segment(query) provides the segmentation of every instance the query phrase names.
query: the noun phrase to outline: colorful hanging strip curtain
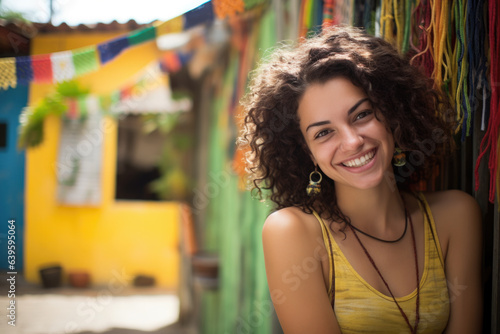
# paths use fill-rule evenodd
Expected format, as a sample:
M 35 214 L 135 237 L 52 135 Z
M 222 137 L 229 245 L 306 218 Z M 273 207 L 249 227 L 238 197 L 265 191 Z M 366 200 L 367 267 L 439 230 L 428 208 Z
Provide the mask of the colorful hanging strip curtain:
M 325 27 L 333 26 L 334 25 L 334 21 L 333 19 L 335 4 L 334 0 L 324 0 L 323 3 L 323 17 L 322 26 Z
M 113 60 L 126 49 L 154 39 L 159 36 L 164 34 L 181 32 L 202 24 L 211 23 L 214 19 L 214 9 L 211 0 L 182 15 L 155 26 L 148 27 L 134 31 L 127 35 L 93 46 L 49 54 L 4 58 L 0 59 L 0 89 L 16 88 L 17 84 L 25 85 L 32 82 L 39 83 L 55 83 L 70 80 L 98 70 L 100 66 Z
M 323 1 L 313 0 L 304 0 L 301 4 L 299 18 L 300 36 L 305 37 L 311 34 L 316 34 L 320 32 L 322 25 L 324 21 L 324 6 Z M 330 8 L 325 9 L 328 11 Z
M 500 95 L 498 85 L 500 71 L 498 67 L 499 47 L 499 18 L 500 14 L 498 1 L 492 0 L 467 1 L 463 0 L 421 1 L 400 1 L 382 0 L 381 4 L 380 27 L 383 38 L 392 43 L 404 54 L 408 49 L 413 54 L 412 63 L 423 70 L 425 74 L 432 78 L 436 87 L 443 90 L 448 96 L 456 111 L 456 133 L 460 135 L 463 142 L 472 133 L 474 117 L 480 117 L 482 131 L 486 131 L 480 146 L 479 154 L 475 168 L 475 189 L 479 189 L 479 179 L 478 170 L 481 162 L 486 155 L 490 178 L 488 186 L 490 201 L 494 201 L 498 170 L 498 144 L 500 121 L 499 111 Z
M 490 202 L 494 202 L 496 184 L 495 179 L 498 169 L 498 159 L 499 155 L 498 150 L 500 119 L 500 69 L 499 65 L 500 55 L 500 6 L 496 0 L 489 0 L 488 6 L 489 24 L 490 63 L 490 83 L 491 81 L 490 109 L 487 130 L 480 145 L 480 153 L 476 163 L 475 172 L 475 187 L 477 192 L 479 185 L 479 167 L 482 160 L 489 150 L 488 161 L 488 168 L 490 172 L 489 197 Z
M 486 160 L 490 178 L 488 184 L 481 185 L 489 188 L 489 200 L 493 203 L 498 185 L 500 150 L 500 69 L 498 65 L 500 54 L 500 5 L 497 0 L 478 0 L 474 1 L 458 0 L 427 1 L 411 0 L 398 1 L 394 0 L 301 0 L 300 5 L 300 35 L 307 36 L 316 24 L 318 4 L 323 4 L 322 16 L 323 27 L 341 24 L 351 24 L 365 27 L 368 33 L 382 37 L 396 47 L 401 53 L 411 57 L 412 64 L 422 69 L 425 74 L 434 80 L 435 86 L 447 94 L 456 111 L 456 133 L 460 135 L 462 142 L 473 133 L 474 117 L 479 117 L 481 131 L 486 131 L 481 142 L 475 169 L 475 189 L 479 189 L 479 166 L 482 161 Z

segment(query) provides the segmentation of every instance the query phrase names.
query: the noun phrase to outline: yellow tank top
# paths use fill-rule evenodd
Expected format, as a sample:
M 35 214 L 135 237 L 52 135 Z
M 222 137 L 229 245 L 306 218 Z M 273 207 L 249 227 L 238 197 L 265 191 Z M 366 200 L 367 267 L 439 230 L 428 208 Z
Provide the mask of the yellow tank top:
M 374 288 L 359 275 L 347 260 L 332 236 L 332 232 L 315 211 L 314 214 L 320 223 L 322 229 L 325 246 L 329 254 L 330 268 L 328 293 L 330 298 L 334 297 L 334 311 L 343 334 L 374 333 L 410 333 L 409 328 L 391 296 L 386 296 Z M 425 246 L 425 258 L 424 269 L 420 282 L 420 320 L 418 326 L 418 333 L 442 333 L 447 325 L 449 314 L 449 298 L 447 284 L 444 269 L 444 262 L 435 225 L 431 211 L 423 195 L 417 194 L 423 203 L 418 205 L 424 214 Z M 410 324 L 415 325 L 415 311 L 417 288 L 411 294 L 396 299 L 408 317 Z M 332 296 L 332 285 L 334 285 L 334 295 Z M 333 267 L 335 271 L 333 280 Z

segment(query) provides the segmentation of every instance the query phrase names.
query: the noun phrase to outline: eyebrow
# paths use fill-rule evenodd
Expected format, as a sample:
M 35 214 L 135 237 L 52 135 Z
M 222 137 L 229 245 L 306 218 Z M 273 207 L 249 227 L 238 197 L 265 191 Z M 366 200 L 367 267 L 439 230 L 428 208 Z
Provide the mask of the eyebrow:
M 360 105 L 370 99 L 367 97 L 360 100 L 347 111 L 347 115 L 349 115 L 353 113 Z M 306 128 L 306 132 L 312 127 L 324 125 L 330 123 L 330 121 L 319 121 L 321 122 L 316 122 L 311 124 Z

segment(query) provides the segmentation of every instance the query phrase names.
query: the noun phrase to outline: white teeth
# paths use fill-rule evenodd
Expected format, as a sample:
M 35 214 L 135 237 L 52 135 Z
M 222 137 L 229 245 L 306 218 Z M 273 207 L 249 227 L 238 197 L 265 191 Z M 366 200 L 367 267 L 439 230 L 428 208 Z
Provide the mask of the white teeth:
M 343 165 L 349 167 L 360 167 L 364 165 L 365 165 L 371 161 L 374 155 L 374 151 L 372 150 L 363 156 L 349 161 L 344 162 Z

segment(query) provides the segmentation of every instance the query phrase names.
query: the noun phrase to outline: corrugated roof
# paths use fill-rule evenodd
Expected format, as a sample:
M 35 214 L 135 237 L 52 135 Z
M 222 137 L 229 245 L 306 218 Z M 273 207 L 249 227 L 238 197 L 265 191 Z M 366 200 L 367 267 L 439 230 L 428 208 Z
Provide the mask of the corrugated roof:
M 115 31 L 121 31 L 125 30 L 129 31 L 134 30 L 147 26 L 147 24 L 140 24 L 132 19 L 125 23 L 120 23 L 115 20 L 109 23 L 99 23 L 90 25 L 82 24 L 75 26 L 70 26 L 65 23 L 61 23 L 60 25 L 56 26 L 50 23 L 34 23 L 34 27 L 35 26 L 39 33 L 67 32 L 80 32 L 97 31 L 101 32 L 104 31 L 108 32 Z
M 30 44 L 30 40 L 38 34 L 65 33 L 98 32 L 123 32 L 132 31 L 149 25 L 147 24 L 139 24 L 134 20 L 130 20 L 125 23 L 120 23 L 115 20 L 109 23 L 100 23 L 89 25 L 81 24 L 77 26 L 70 26 L 65 23 L 58 25 L 54 25 L 50 23 L 32 23 L 16 19 L 8 20 L 4 19 L 0 19 L 0 58 L 29 55 Z
M 16 19 L 12 20 L 10 20 L 0 19 L 0 27 L 3 27 L 5 30 L 16 33 L 16 34 L 24 37 L 29 39 L 36 35 L 37 30 L 36 29 L 31 23 Z
M 148 25 L 149 24 L 140 24 L 132 19 L 125 23 L 120 23 L 115 20 L 109 23 L 99 23 L 90 25 L 82 24 L 75 26 L 70 26 L 66 23 L 62 23 L 59 25 L 54 25 L 50 23 L 29 23 L 19 20 L 10 20 L 0 19 L 0 25 L 10 31 L 30 39 L 39 33 L 54 33 L 89 32 L 101 32 L 124 31 L 132 31 Z

